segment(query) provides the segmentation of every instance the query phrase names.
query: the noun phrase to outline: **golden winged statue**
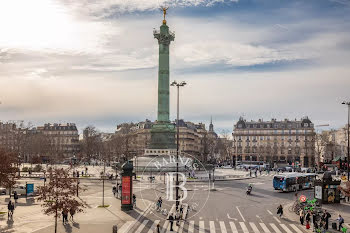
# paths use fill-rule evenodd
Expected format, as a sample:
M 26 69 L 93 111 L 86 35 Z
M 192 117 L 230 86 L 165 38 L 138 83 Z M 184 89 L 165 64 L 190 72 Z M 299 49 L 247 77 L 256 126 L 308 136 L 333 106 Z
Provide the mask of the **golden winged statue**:
M 169 7 L 161 7 L 162 12 L 163 10 L 163 15 L 164 19 L 163 17 L 163 22 L 167 23 L 166 22 L 166 20 L 165 19 L 167 11 Z

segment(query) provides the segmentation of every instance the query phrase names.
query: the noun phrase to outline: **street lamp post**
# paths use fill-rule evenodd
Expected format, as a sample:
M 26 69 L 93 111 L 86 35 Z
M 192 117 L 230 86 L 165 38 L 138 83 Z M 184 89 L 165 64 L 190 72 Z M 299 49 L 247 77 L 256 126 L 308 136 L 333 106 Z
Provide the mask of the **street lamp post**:
M 171 86 L 176 86 L 177 88 L 177 119 L 176 123 L 177 131 L 177 141 L 176 160 L 176 210 L 178 210 L 179 202 L 179 182 L 178 171 L 179 173 L 178 166 L 179 147 L 179 88 L 185 86 L 187 82 L 183 81 L 179 83 L 178 83 L 175 81 L 174 80 L 171 84 Z
M 347 153 L 347 173 L 348 181 L 350 180 L 349 177 L 349 166 L 350 150 L 350 145 L 349 138 L 350 140 L 349 134 L 350 136 L 349 132 L 350 122 L 350 102 L 344 102 L 346 101 L 342 102 L 342 104 L 344 104 L 348 106 L 348 116 L 347 133 L 347 141 L 348 143 L 347 148 L 348 146 Z

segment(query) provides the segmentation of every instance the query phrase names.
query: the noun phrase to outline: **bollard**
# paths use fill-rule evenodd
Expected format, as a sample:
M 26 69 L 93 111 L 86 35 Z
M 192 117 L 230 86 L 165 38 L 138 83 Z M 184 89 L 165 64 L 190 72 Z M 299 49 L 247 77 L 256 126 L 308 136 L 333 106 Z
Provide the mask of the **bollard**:
M 118 231 L 117 225 L 113 225 L 113 233 L 117 233 Z

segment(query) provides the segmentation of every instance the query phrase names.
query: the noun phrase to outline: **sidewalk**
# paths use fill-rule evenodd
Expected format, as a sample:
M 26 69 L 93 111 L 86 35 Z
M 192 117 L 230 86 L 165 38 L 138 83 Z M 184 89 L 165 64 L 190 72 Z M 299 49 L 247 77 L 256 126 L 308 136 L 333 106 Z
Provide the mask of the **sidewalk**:
M 97 192 L 90 196 L 82 196 L 81 198 L 87 202 L 88 206 L 83 213 L 77 213 L 74 217 L 75 222 L 69 221 L 69 224 L 63 225 L 62 218 L 58 219 L 58 233 L 72 232 L 76 233 L 81 232 L 87 233 L 100 232 L 111 232 L 114 224 L 120 227 L 126 222 L 134 220 L 149 207 L 149 203 L 144 202 L 140 202 L 135 210 L 125 212 L 120 210 L 120 199 L 113 198 L 112 194 L 105 196 L 105 204 L 110 206 L 106 208 L 101 208 L 97 207 L 102 203 L 102 192 Z M 13 221 L 7 219 L 7 206 L 9 200 L 9 196 L 0 196 L 0 211 L 4 211 L 6 213 L 0 216 L 0 232 L 5 233 L 15 232 L 18 233 L 41 233 L 54 232 L 54 217 L 45 215 L 40 204 L 33 198 L 20 198 L 14 212 Z
M 350 204 L 348 203 L 342 203 L 340 204 L 330 204 L 326 205 L 326 204 L 322 205 L 322 209 L 326 209 L 331 215 L 331 217 L 329 220 L 329 227 L 328 232 L 339 232 L 339 231 L 331 229 L 331 226 L 332 222 L 337 222 L 336 219 L 338 218 L 338 214 L 340 214 L 344 218 L 345 222 L 343 225 L 349 229 L 350 229 Z M 299 215 L 289 211 L 289 207 L 293 206 L 294 201 L 290 203 L 284 206 L 283 205 L 284 212 L 284 216 L 299 225 L 300 225 Z M 307 231 L 312 232 L 312 225 L 311 223 L 311 228 Z M 306 231 L 305 224 L 304 226 L 304 227 Z

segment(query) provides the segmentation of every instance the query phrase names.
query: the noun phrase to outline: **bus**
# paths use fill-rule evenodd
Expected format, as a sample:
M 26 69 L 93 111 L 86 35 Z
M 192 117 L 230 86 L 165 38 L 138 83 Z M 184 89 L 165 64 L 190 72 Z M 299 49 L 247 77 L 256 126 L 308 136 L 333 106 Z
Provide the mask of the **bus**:
M 296 191 L 304 189 L 312 188 L 314 180 L 315 180 L 316 174 L 312 173 L 287 173 L 289 174 L 285 174 L 275 175 L 273 179 L 273 186 L 275 190 L 281 190 L 284 192 Z

